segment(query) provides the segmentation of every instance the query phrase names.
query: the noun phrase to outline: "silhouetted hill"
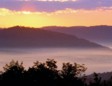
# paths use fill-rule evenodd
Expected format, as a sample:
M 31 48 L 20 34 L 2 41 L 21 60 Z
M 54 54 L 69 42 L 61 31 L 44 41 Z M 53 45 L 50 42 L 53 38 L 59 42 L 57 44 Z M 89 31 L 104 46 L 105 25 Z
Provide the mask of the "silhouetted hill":
M 102 82 L 104 80 L 110 80 L 108 79 L 112 78 L 112 72 L 105 72 L 103 73 L 97 73 L 99 77 L 101 77 Z M 87 77 L 88 81 L 92 81 L 94 77 L 94 74 L 89 75 Z
M 76 35 L 77 37 L 86 39 L 94 42 L 97 43 L 108 46 L 108 47 L 112 47 L 112 26 L 107 26 L 101 25 L 103 26 L 93 26 L 87 27 L 81 26 L 67 27 L 54 27 L 56 26 L 52 27 L 45 27 L 42 29 L 51 30 L 49 31 L 54 31 L 64 33 L 71 35 Z
M 68 47 L 83 48 L 98 48 L 107 49 L 107 48 L 95 43 L 93 43 L 84 39 L 77 38 L 74 34 L 74 36 L 65 34 L 63 33 L 55 32 L 39 29 L 37 29 L 25 27 L 15 26 L 17 27 L 13 27 L 5 29 L 0 30 L 0 47 L 7 48 L 7 47 L 11 48 L 15 47 L 19 48 L 18 47 L 22 48 L 25 47 L 35 47 L 33 48 L 38 47 Z

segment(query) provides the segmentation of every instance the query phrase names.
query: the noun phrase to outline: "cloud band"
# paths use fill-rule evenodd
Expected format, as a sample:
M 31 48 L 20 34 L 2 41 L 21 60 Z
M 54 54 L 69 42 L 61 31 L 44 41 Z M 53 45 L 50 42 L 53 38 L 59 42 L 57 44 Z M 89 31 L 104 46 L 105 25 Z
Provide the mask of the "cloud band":
M 79 9 L 81 9 L 92 10 L 90 9 L 94 10 L 92 9 L 102 8 L 104 7 L 108 9 L 110 7 L 112 7 L 112 0 L 15 0 L 17 1 L 13 0 L 1 0 L 0 3 L 0 8 L 6 8 L 12 10 L 17 10 L 15 11 L 23 10 L 38 11 L 43 12 L 41 11 L 47 12 L 51 12 L 59 10 L 62 10 L 68 8 L 76 10 Z

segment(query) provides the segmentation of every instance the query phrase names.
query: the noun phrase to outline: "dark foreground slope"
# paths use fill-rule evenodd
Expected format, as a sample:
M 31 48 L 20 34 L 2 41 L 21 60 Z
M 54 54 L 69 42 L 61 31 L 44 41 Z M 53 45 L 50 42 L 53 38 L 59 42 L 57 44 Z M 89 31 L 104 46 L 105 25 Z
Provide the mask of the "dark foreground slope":
M 7 48 L 15 48 L 13 47 L 19 48 L 28 47 L 32 48 L 39 47 L 67 47 L 82 48 L 99 48 L 106 49 L 106 47 L 104 47 L 98 44 L 94 43 L 91 42 L 83 39 L 80 39 L 75 36 L 68 35 L 63 33 L 48 31 L 40 29 L 36 29 L 23 27 L 15 26 L 17 27 L 13 27 L 6 29 L 4 29 L 0 30 L 0 47 Z

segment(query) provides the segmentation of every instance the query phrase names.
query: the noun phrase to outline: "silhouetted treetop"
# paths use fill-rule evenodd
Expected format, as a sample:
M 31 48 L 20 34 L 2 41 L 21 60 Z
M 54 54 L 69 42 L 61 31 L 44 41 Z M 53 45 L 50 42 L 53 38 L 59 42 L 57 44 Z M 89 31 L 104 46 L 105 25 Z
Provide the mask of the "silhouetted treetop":
M 23 62 L 20 63 L 17 61 L 12 60 L 9 64 L 6 64 L 3 68 L 5 72 L 10 71 L 18 71 L 16 70 L 20 71 L 23 71 L 24 70 L 23 63 Z
M 86 70 L 87 68 L 82 64 L 83 65 L 79 64 L 76 63 L 72 64 L 68 62 L 69 63 L 63 63 L 62 65 L 62 69 L 58 70 L 57 62 L 53 59 L 47 59 L 46 62 L 42 62 L 36 61 L 33 66 L 28 68 L 28 70 L 25 70 L 24 65 L 23 67 L 23 62 L 20 63 L 17 61 L 12 60 L 9 64 L 7 64 L 3 67 L 4 69 L 5 70 L 1 72 L 0 77 L 0 86 L 112 86 L 112 78 L 111 78 L 107 81 L 100 81 L 102 80 L 101 77 L 99 77 L 97 73 L 94 73 L 93 80 L 92 82 L 86 81 L 86 77 L 84 76 L 82 76 Z
M 0 84 L 3 86 L 8 86 L 6 85 L 15 86 L 15 85 L 18 86 L 26 85 L 35 86 L 60 86 L 58 85 L 67 86 L 74 86 L 74 84 L 78 85 L 79 86 L 83 86 L 83 83 L 81 79 L 77 77 L 77 76 L 83 72 L 85 72 L 86 68 L 82 65 L 80 65 L 76 63 L 72 64 L 68 63 L 63 63 L 62 68 L 61 70 L 58 70 L 57 62 L 53 59 L 47 59 L 46 62 L 40 62 L 38 61 L 34 62 L 34 65 L 26 70 L 25 69 L 23 66 L 23 62 L 20 63 L 17 61 L 12 60 L 9 64 L 7 64 L 3 67 L 4 71 L 2 73 L 1 71 L 0 80 Z M 17 84 L 14 84 L 15 83 Z

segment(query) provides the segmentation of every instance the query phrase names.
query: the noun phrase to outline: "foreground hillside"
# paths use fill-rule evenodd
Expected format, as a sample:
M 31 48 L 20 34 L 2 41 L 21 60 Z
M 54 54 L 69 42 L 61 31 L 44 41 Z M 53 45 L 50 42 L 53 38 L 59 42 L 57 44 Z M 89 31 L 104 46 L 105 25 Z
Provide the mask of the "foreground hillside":
M 79 38 L 75 36 L 68 35 L 63 33 L 55 32 L 39 29 L 35 29 L 26 27 L 22 27 L 16 26 L 17 27 L 13 27 L 6 29 L 4 29 L 0 30 L 0 47 L 6 48 L 9 47 L 9 48 L 18 47 L 22 48 L 25 47 L 32 47 L 30 48 L 34 47 L 32 48 L 37 47 L 67 47 L 82 48 L 96 48 L 107 49 L 107 48 L 95 43 L 88 41 L 84 39 Z

